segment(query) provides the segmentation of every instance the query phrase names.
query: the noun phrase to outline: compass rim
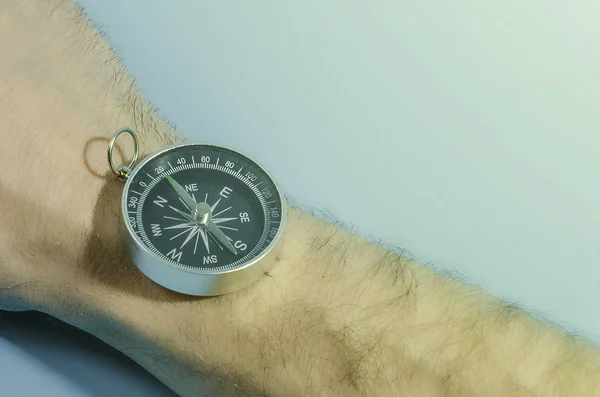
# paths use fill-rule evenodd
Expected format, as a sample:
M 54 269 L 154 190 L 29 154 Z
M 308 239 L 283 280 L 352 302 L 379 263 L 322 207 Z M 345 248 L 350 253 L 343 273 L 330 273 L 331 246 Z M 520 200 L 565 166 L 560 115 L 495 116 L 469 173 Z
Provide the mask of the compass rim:
M 177 284 L 189 284 L 188 282 L 178 283 L 176 279 L 191 276 L 197 276 L 200 283 L 205 282 L 200 278 L 224 276 L 245 273 L 268 255 L 279 242 L 283 233 L 287 219 L 287 202 L 278 184 L 268 171 L 257 161 L 238 150 L 225 146 L 202 143 L 182 143 L 168 146 L 144 158 L 132 171 L 127 180 L 124 187 L 121 202 L 121 209 L 124 223 L 128 233 L 130 242 L 130 253 L 136 252 L 136 255 L 132 255 L 132 261 L 145 274 L 154 281 L 168 288 L 185 293 L 190 293 L 177 288 Z M 134 230 L 128 220 L 128 192 L 132 182 L 145 165 L 151 161 L 170 152 L 188 147 L 193 148 L 208 147 L 232 152 L 247 159 L 261 170 L 273 185 L 280 202 L 281 208 L 280 223 L 276 234 L 270 242 L 253 258 L 237 266 L 225 269 L 213 270 L 209 268 L 195 268 L 184 265 L 177 265 L 165 260 L 151 251 Z M 214 290 L 207 295 L 219 295 Z M 153 270 L 157 265 L 163 268 Z M 169 280 L 156 279 L 169 277 Z M 248 284 L 257 280 L 248 280 Z M 204 295 L 194 292 L 193 295 Z M 172 272 L 170 276 L 165 275 Z M 171 271 L 165 272 L 168 268 Z

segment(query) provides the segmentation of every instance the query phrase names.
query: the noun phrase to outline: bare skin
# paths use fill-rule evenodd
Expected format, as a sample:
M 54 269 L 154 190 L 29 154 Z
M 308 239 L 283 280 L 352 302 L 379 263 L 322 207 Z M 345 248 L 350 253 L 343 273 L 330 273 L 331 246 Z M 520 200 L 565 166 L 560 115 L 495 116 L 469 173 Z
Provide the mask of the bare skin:
M 182 396 L 212 395 L 449 396 L 593 396 L 600 393 L 600 357 L 598 349 L 475 288 L 460 283 L 295 209 L 289 211 L 289 224 L 279 249 L 264 260 L 276 262 L 273 271 L 247 290 L 209 300 L 184 296 L 163 289 L 142 276 L 127 258 L 123 245 L 119 204 L 122 185 L 106 172 L 105 146 L 110 136 L 118 127 L 129 126 L 140 132 L 144 155 L 182 139 L 148 106 L 99 34 L 71 1 L 0 1 L 0 209 L 0 308 L 11 310 L 39 309 L 89 332 L 127 354 Z M 131 147 L 125 147 L 123 157 L 131 153 Z

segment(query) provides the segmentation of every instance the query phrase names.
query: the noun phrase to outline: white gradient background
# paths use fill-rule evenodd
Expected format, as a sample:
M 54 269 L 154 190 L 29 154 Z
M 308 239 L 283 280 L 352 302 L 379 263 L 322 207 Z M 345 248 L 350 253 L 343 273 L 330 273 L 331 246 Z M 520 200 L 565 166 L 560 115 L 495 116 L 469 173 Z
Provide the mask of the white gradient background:
M 496 295 L 521 304 L 576 332 L 600 341 L 600 117 L 600 4 L 596 1 L 362 1 L 238 1 L 234 2 L 82 0 L 90 17 L 102 25 L 144 93 L 190 140 L 220 144 L 241 150 L 265 164 L 286 192 L 302 203 L 328 210 L 366 233 L 407 249 L 421 260 L 457 272 Z

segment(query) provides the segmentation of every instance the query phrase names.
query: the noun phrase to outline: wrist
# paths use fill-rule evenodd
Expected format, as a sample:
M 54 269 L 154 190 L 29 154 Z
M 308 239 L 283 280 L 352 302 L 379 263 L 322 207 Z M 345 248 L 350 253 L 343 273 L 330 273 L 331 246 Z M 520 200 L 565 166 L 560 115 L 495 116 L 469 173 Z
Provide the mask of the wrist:
M 134 284 L 128 286 L 107 282 L 98 283 L 89 281 L 68 287 L 60 286 L 51 289 L 48 301 L 52 305 L 43 309 L 56 317 L 94 335 L 129 356 L 170 386 L 173 378 L 180 379 L 187 375 L 186 363 L 202 357 L 204 372 L 209 373 L 219 372 L 218 368 L 233 367 L 232 359 L 234 351 L 239 351 L 240 338 L 248 337 L 248 331 L 256 329 L 259 324 L 256 320 L 272 309 L 277 302 L 281 303 L 281 299 L 275 297 L 274 290 L 288 284 L 289 262 L 282 261 L 281 257 L 289 252 L 290 244 L 285 244 L 295 229 L 292 219 L 286 233 L 275 249 L 261 260 L 277 262 L 272 273 L 242 291 L 219 297 L 206 298 L 187 296 L 171 292 L 153 283 L 135 269 Z M 185 341 L 180 339 L 182 334 L 193 335 L 193 339 Z M 115 270 L 124 264 L 116 262 L 111 265 Z M 219 377 L 224 378 L 229 374 L 222 373 Z M 232 379 L 232 384 L 241 381 Z M 253 354 L 245 358 L 257 357 Z M 189 377 L 197 376 L 196 372 Z
M 186 395 L 179 383 L 198 386 L 197 390 L 218 390 L 223 394 L 223 383 L 263 382 L 263 390 L 276 390 L 281 394 L 292 394 L 301 390 L 313 395 L 326 390 L 344 391 L 377 389 L 384 395 L 402 390 L 412 394 L 443 395 L 466 395 L 477 389 L 482 394 L 512 395 L 516 389 L 547 395 L 567 384 L 580 395 L 593 386 L 594 372 L 600 369 L 597 351 L 531 318 L 524 313 L 468 286 L 446 278 L 331 226 L 291 209 L 288 226 L 281 242 L 281 251 L 269 258 L 278 262 L 269 275 L 245 290 L 225 296 L 205 299 L 172 294 L 141 293 L 104 284 L 69 290 L 68 303 L 58 317 L 97 336 L 131 357 L 180 394 Z M 575 385 L 578 373 L 586 381 Z
M 197 370 L 199 361 L 203 372 L 218 375 L 209 379 L 190 373 L 189 383 L 209 382 L 232 375 L 220 372 L 224 369 L 235 374 L 237 384 L 242 378 L 269 379 L 270 387 L 280 391 L 298 391 L 307 376 L 314 377 L 307 389 L 317 390 L 340 382 L 335 378 L 344 371 L 338 362 L 346 356 L 345 348 L 360 348 L 345 340 L 344 333 L 351 329 L 353 334 L 346 337 L 369 340 L 375 328 L 382 336 L 390 321 L 370 322 L 368 327 L 357 329 L 347 327 L 364 315 L 380 296 L 369 291 L 372 286 L 388 282 L 372 273 L 371 262 L 378 262 L 385 253 L 380 249 L 337 228 L 291 209 L 288 215 L 288 225 L 276 250 L 263 259 L 277 262 L 268 275 L 243 291 L 215 298 L 198 298 L 173 294 L 153 284 L 138 290 L 121 288 L 111 284 L 89 285 L 85 288 L 71 289 L 68 308 L 56 316 L 95 335 L 128 355 L 173 388 L 172 380 L 187 376 L 186 367 L 192 361 Z M 375 347 L 367 360 L 377 361 L 375 352 L 397 359 Z M 288 361 L 295 370 L 291 372 L 280 360 Z M 362 287 L 364 294 L 355 294 Z M 402 315 L 394 309 L 394 316 Z M 323 373 L 311 373 L 317 369 Z

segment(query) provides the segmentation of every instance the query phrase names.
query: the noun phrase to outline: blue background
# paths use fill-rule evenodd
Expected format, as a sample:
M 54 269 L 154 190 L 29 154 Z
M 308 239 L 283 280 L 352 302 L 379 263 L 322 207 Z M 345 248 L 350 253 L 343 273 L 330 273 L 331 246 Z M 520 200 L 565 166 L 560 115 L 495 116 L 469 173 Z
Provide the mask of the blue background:
M 377 0 L 368 2 L 328 1 L 281 2 L 276 0 L 223 2 L 192 1 L 82 0 L 91 18 L 102 25 L 143 92 L 190 140 L 230 146 L 251 155 L 268 168 L 283 188 L 300 202 L 329 210 L 336 216 L 359 227 L 360 232 L 409 249 L 419 260 L 458 273 L 495 294 L 517 303 L 593 340 L 600 338 L 600 251 L 598 241 L 600 214 L 598 172 L 600 168 L 600 50 L 600 4 L 590 1 L 550 2 L 546 0 L 490 2 Z M 2 313 L 0 325 L 0 396 L 99 396 L 122 395 L 167 396 L 171 393 L 138 367 L 91 338 L 39 315 Z

